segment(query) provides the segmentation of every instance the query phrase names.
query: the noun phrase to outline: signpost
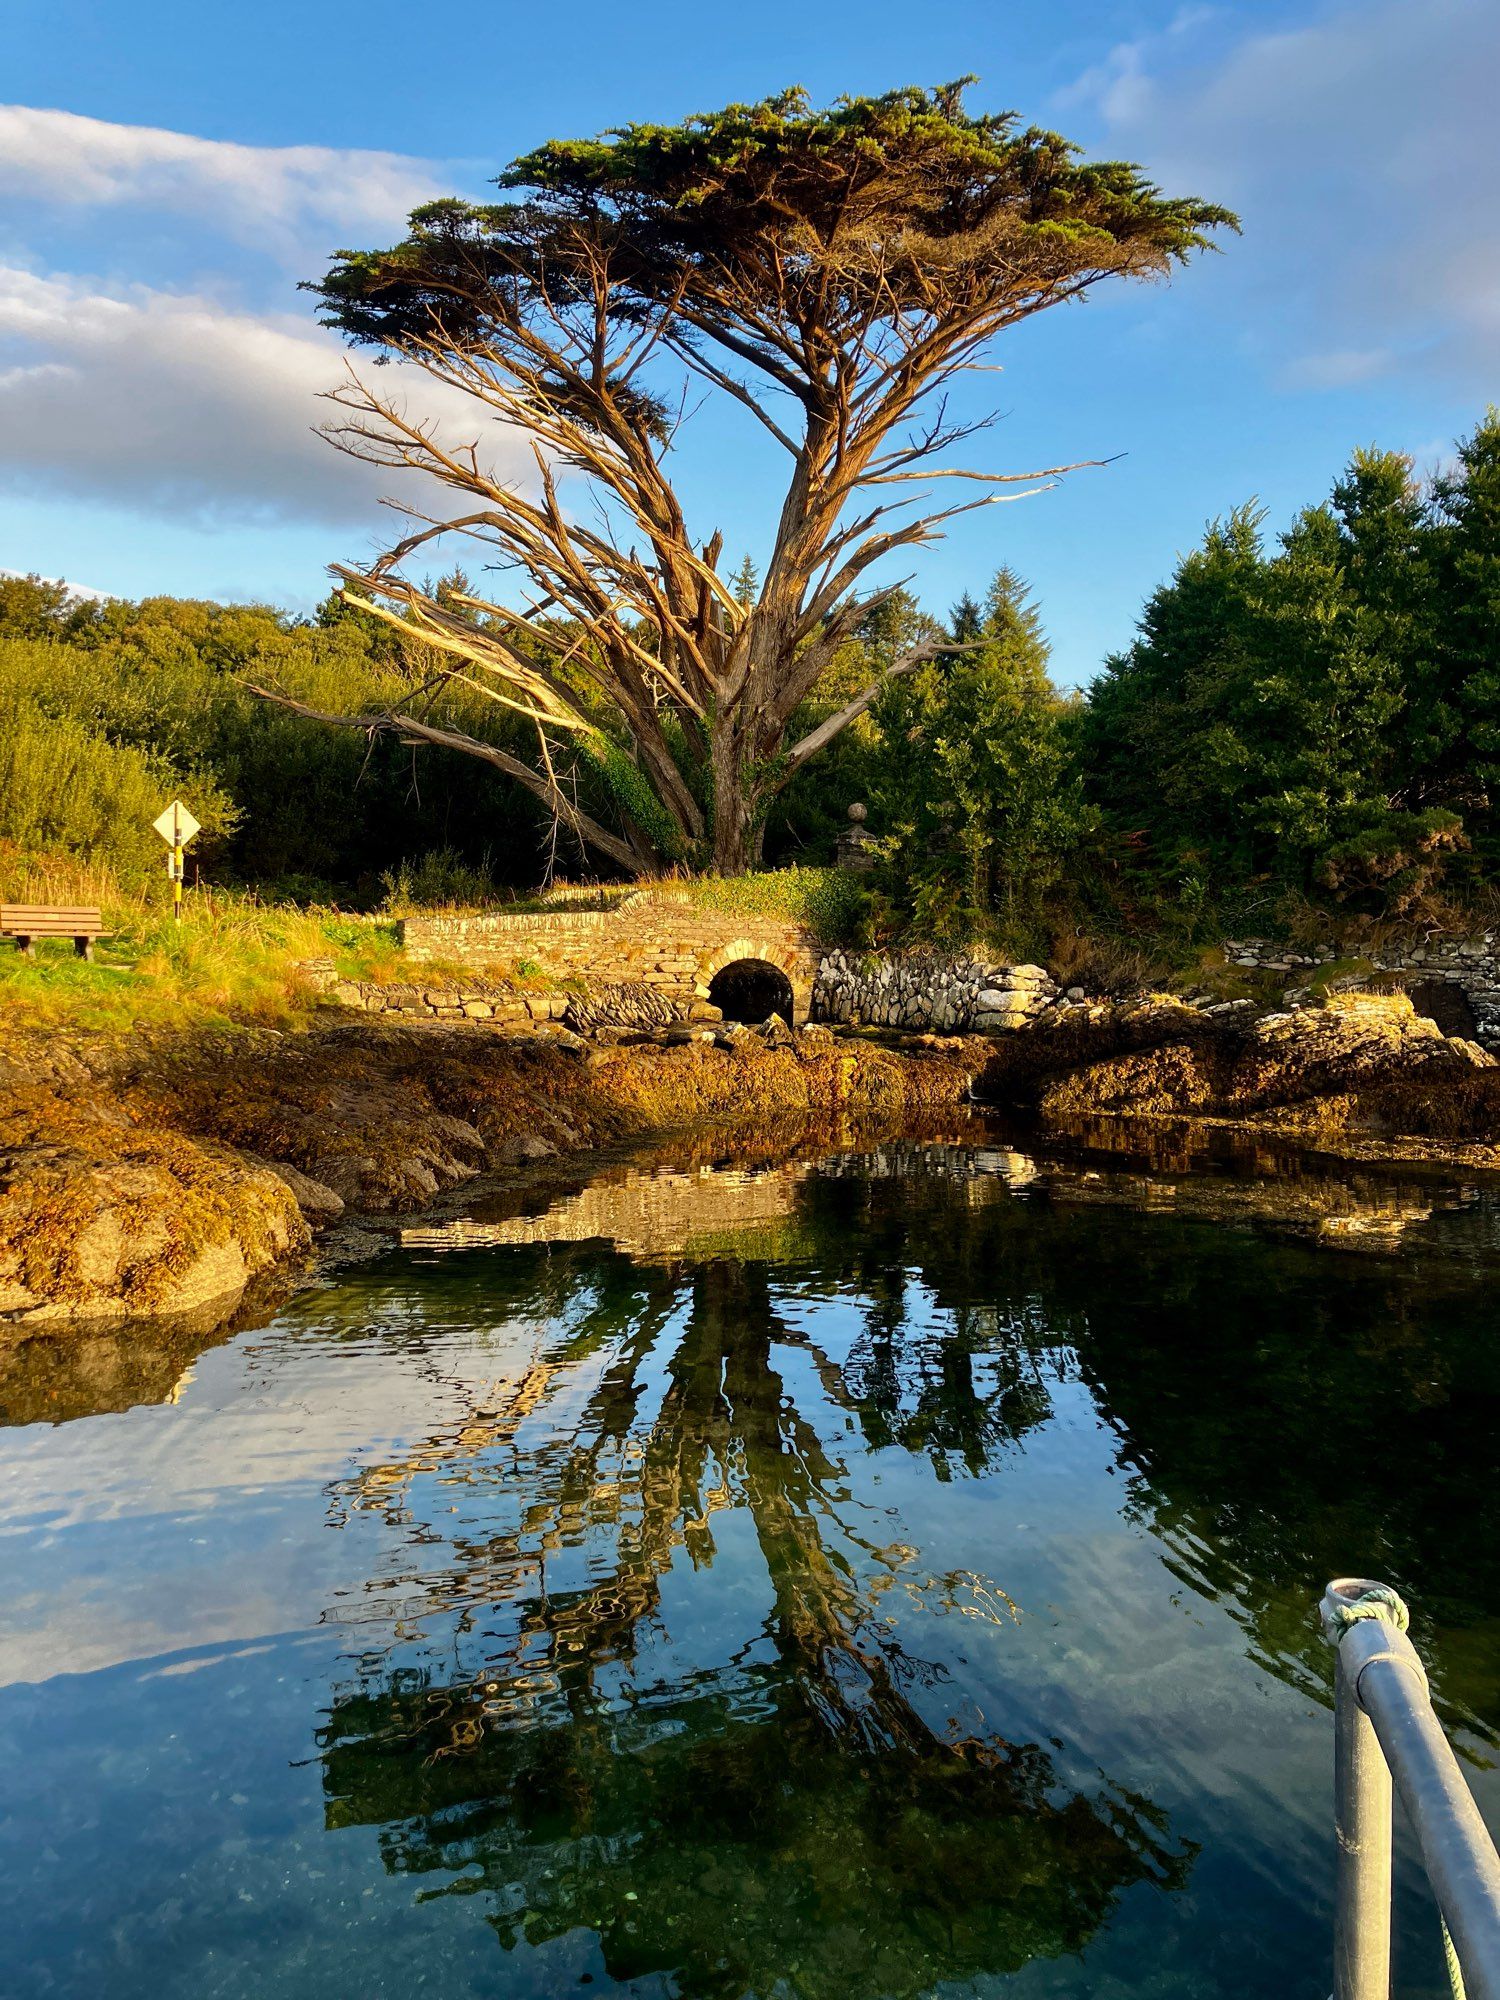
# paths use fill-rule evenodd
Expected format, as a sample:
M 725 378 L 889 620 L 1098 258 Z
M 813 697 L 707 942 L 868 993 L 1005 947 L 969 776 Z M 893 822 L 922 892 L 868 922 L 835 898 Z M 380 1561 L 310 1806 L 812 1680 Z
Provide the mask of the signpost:
M 183 856 L 186 848 L 200 830 L 200 825 L 182 801 L 176 800 L 153 822 L 154 828 L 168 844 L 167 873 L 173 884 L 174 918 L 180 923 L 182 914 Z

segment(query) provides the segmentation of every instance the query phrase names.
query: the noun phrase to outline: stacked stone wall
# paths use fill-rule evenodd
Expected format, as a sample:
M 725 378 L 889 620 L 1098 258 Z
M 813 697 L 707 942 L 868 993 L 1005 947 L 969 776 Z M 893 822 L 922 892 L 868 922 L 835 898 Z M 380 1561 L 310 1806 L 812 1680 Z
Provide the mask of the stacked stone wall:
M 605 911 L 559 911 L 411 917 L 401 925 L 401 941 L 409 957 L 421 962 L 455 962 L 521 978 L 589 988 L 641 985 L 655 989 L 680 1015 L 707 996 L 712 977 L 727 965 L 743 959 L 766 960 L 785 974 L 791 986 L 796 1021 L 808 1018 L 818 961 L 815 944 L 801 927 L 785 922 L 698 910 L 689 901 L 640 892 Z
M 998 965 L 967 957 L 925 952 L 874 954 L 834 951 L 821 960 L 813 1000 L 813 1018 L 830 1022 L 932 1032 L 990 1032 L 1020 1027 L 1056 1005 L 1067 1003 L 1043 967 Z
M 1489 1049 L 1500 1049 L 1500 938 L 1492 931 L 1470 937 L 1438 939 L 1367 951 L 1362 956 L 1369 968 L 1333 982 L 1351 989 L 1378 975 L 1383 984 L 1413 985 L 1431 981 L 1450 986 L 1466 1000 L 1476 1022 L 1475 1039 Z M 1311 987 L 1340 955 L 1327 946 L 1300 953 L 1282 944 L 1260 939 L 1227 940 L 1224 949 L 1229 963 L 1287 977 L 1294 987 Z
M 490 1020 L 506 1025 L 563 1020 L 572 998 L 570 992 L 553 989 L 527 991 L 508 984 L 471 980 L 427 987 L 409 983 L 386 984 L 337 979 L 325 984 L 325 999 L 343 1007 L 413 1019 Z

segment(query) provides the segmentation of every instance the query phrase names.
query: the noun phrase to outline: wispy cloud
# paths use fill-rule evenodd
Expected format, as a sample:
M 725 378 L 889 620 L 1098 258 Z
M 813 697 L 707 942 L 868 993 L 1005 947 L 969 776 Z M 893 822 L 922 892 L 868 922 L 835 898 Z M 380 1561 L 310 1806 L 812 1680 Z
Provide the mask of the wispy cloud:
M 452 189 L 458 167 L 388 152 L 311 146 L 259 147 L 149 127 L 113 123 L 60 110 L 0 105 L 0 198 L 78 209 L 135 207 L 159 214 L 200 217 L 229 239 L 294 257 L 308 241 L 324 249 L 345 230 L 355 237 L 393 230 L 418 203 Z
M 300 519 L 383 533 L 374 503 L 384 494 L 417 503 L 431 495 L 340 454 L 314 431 L 330 413 L 318 396 L 341 380 L 347 363 L 338 340 L 306 321 L 230 311 L 211 298 L 136 287 L 112 292 L 78 279 L 0 265 L 0 477 L 13 488 L 81 495 L 211 523 Z M 530 464 L 514 433 L 486 420 L 469 399 L 443 389 L 415 368 L 384 370 L 379 387 L 403 399 L 410 416 L 439 423 L 452 443 L 476 442 L 500 475 L 524 475 Z
M 1095 110 L 1116 149 L 1141 159 L 1170 189 L 1187 188 L 1241 208 L 1247 236 L 1232 252 L 1239 299 L 1252 298 L 1256 325 L 1291 386 L 1349 386 L 1395 369 L 1459 381 L 1468 392 L 1491 393 L 1500 335 L 1500 123 L 1493 111 L 1494 77 L 1500 67 L 1500 13 L 1489 0 L 1387 0 L 1369 7 L 1340 6 L 1295 29 L 1236 37 L 1228 16 L 1183 17 L 1165 34 L 1121 44 L 1074 85 L 1068 97 Z

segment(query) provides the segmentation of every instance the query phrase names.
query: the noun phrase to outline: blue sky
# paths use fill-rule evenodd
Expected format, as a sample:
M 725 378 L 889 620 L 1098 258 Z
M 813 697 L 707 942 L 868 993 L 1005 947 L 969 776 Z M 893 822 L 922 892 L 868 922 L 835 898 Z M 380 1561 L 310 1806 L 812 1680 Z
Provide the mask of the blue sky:
M 1355 444 L 1379 441 L 1433 465 L 1500 389 L 1500 128 L 1489 98 L 1500 61 L 1500 9 L 1478 0 L 1320 7 L 1151 5 L 1065 0 L 1048 8 L 831 0 L 716 10 L 688 4 L 425 11 L 407 4 L 269 0 L 253 10 L 55 0 L 10 0 L 0 124 L 0 568 L 41 571 L 122 595 L 164 591 L 312 605 L 331 560 L 368 555 L 392 529 L 381 477 L 341 459 L 311 431 L 343 360 L 294 287 L 338 245 L 393 241 L 407 206 L 436 192 L 482 193 L 490 174 L 540 139 L 684 113 L 802 83 L 818 98 L 978 73 L 973 106 L 1016 109 L 1107 156 L 1140 159 L 1170 192 L 1194 192 L 1240 209 L 1246 232 L 1166 286 L 1125 289 L 1037 317 L 996 350 L 1005 373 L 979 381 L 1006 418 L 984 441 L 989 464 L 1014 467 L 1124 454 L 1046 494 L 960 522 L 946 543 L 917 557 L 916 589 L 938 611 L 1005 560 L 1033 582 L 1063 681 L 1085 681 L 1129 634 L 1142 599 L 1214 515 L 1258 495 L 1276 524 L 1326 489 Z M 696 526 L 723 527 L 731 557 L 760 549 L 777 467 L 736 415 L 705 412 L 684 440 L 679 478 Z

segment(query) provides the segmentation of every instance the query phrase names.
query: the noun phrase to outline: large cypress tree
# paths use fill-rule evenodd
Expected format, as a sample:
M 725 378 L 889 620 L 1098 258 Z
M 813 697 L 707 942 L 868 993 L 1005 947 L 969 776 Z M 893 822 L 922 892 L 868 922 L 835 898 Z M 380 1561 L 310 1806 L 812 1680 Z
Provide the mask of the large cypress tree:
M 1009 326 L 1115 278 L 1160 277 L 1234 218 L 1199 199 L 1165 197 L 1133 165 L 1085 162 L 1066 140 L 1005 115 L 970 115 L 957 85 L 812 106 L 801 90 L 666 126 L 630 125 L 599 140 L 551 142 L 503 174 L 501 203 L 437 202 L 415 213 L 407 239 L 388 250 L 341 253 L 317 286 L 327 322 L 379 355 L 401 355 L 471 398 L 476 431 L 439 437 L 419 427 L 370 380 L 340 391 L 334 441 L 365 459 L 429 473 L 457 496 L 456 513 L 419 526 L 373 566 L 342 571 L 346 587 L 446 654 L 450 672 L 477 680 L 534 724 L 538 755 L 529 763 L 460 740 L 412 712 L 331 719 L 472 751 L 528 787 L 608 861 L 636 872 L 680 856 L 739 871 L 757 859 L 766 807 L 791 777 L 867 708 L 884 683 L 933 657 L 938 641 L 916 648 L 793 741 L 792 717 L 886 592 L 866 580 L 882 559 L 929 543 L 950 518 L 1066 468 L 1017 475 L 953 460 L 952 449 L 987 425 L 951 416 L 944 395 Z M 745 603 L 720 573 L 721 535 L 689 523 L 672 481 L 685 379 L 744 408 L 786 456 L 787 479 L 757 594 Z M 403 569 L 437 534 L 466 535 L 509 585 L 462 603 L 437 604 Z M 536 445 L 536 482 L 524 492 L 491 476 L 475 440 L 494 421 L 525 432 Z M 565 769 L 578 760 L 611 778 L 613 808 L 585 811 Z M 922 507 L 937 479 L 957 481 L 958 500 Z

